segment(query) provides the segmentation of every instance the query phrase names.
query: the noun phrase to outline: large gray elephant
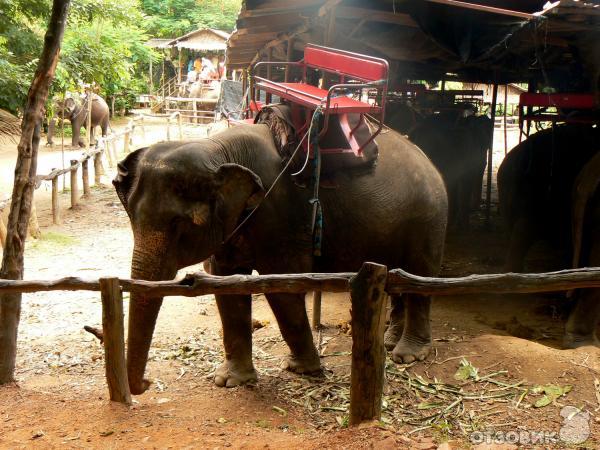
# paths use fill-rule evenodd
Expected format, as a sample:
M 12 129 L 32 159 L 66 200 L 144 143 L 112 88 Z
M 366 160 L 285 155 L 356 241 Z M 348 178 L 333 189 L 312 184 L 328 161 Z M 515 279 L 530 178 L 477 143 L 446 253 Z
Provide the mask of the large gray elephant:
M 572 264 L 573 268 L 586 267 L 600 267 L 600 153 L 597 153 L 584 167 L 575 180 L 573 192 L 572 226 L 573 244 L 573 253 Z M 595 333 L 597 325 L 600 320 L 600 289 L 584 289 L 576 292 L 576 304 L 570 315 L 566 325 L 564 342 L 566 347 L 570 348 L 599 343 Z
M 72 128 L 72 146 L 79 146 L 84 147 L 85 143 L 80 137 L 80 131 L 82 126 L 87 129 L 87 112 L 88 104 L 85 96 L 81 101 L 69 96 L 64 101 L 64 110 L 65 118 L 70 121 Z M 109 107 L 103 98 L 93 93 L 92 99 L 91 112 L 91 125 L 90 142 L 94 143 L 94 131 L 97 126 L 101 127 L 102 136 L 106 136 L 108 131 L 109 123 Z M 52 146 L 56 120 L 52 118 L 48 127 L 47 144 Z M 63 103 L 61 100 L 57 100 L 54 106 L 55 116 L 59 117 L 62 113 Z
M 499 168 L 497 176 L 500 212 L 510 239 L 505 266 L 505 271 L 516 272 L 523 271 L 527 255 L 532 245 L 541 239 L 548 241 L 563 253 L 563 267 L 570 266 L 571 244 L 571 222 L 572 192 L 574 180 L 582 168 L 592 156 L 600 150 L 600 130 L 590 125 L 564 124 L 536 133 L 512 149 L 505 158 Z
M 120 163 L 114 185 L 131 221 L 134 239 L 131 276 L 138 279 L 164 280 L 173 278 L 178 269 L 203 261 L 212 255 L 210 271 L 218 275 L 258 272 L 262 274 L 284 273 L 357 271 L 364 261 L 374 261 L 425 276 L 437 275 L 441 263 L 447 216 L 447 198 L 442 178 L 426 156 L 403 136 L 391 131 L 378 136 L 379 158 L 376 164 L 343 170 L 336 174 L 336 188 L 321 189 L 320 198 L 323 213 L 322 256 L 314 257 L 311 231 L 312 189 L 300 186 L 287 174 L 281 177 L 269 195 L 264 197 L 282 170 L 282 159 L 267 124 L 234 127 L 210 138 L 198 141 L 161 143 L 134 151 Z M 231 387 L 256 379 L 252 358 L 251 295 L 217 295 L 216 300 L 222 323 L 225 360 L 215 374 L 216 385 Z M 320 372 L 320 359 L 314 344 L 305 308 L 304 295 L 268 294 L 267 299 L 291 352 L 286 368 L 299 373 Z M 147 389 L 149 383 L 143 378 L 153 332 L 162 300 L 138 294 L 130 298 L 127 361 L 131 392 L 138 395 Z M 391 354 L 395 361 L 409 362 L 425 358 L 431 348 L 430 299 L 406 294 L 403 332 Z M 231 234 L 250 211 L 256 211 L 235 234 Z M 392 298 L 394 309 L 402 307 L 399 299 Z

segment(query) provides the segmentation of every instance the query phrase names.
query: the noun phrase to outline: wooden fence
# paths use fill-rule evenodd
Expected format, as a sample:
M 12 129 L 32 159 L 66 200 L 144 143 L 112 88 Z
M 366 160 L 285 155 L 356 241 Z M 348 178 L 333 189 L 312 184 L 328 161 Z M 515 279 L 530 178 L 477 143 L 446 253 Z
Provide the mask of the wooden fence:
M 199 296 L 209 294 L 298 293 L 305 293 L 309 291 L 350 292 L 352 304 L 352 348 L 350 414 L 350 425 L 380 418 L 384 379 L 385 353 L 383 339 L 385 323 L 386 294 L 414 293 L 432 295 L 496 294 L 546 292 L 584 288 L 600 288 L 600 268 L 587 268 L 539 274 L 503 274 L 475 275 L 459 278 L 430 278 L 412 275 L 400 269 L 389 270 L 384 266 L 366 262 L 358 273 L 315 273 L 254 276 L 250 275 L 214 276 L 202 273 L 188 274 L 183 278 L 167 281 L 152 282 L 139 280 L 108 278 L 89 280 L 71 277 L 48 281 L 0 280 L 0 293 L 18 293 L 61 290 L 65 291 L 86 290 L 101 292 L 106 376 L 111 400 L 127 404 L 131 403 L 126 370 L 122 291 L 135 292 L 155 296 Z
M 171 141 L 171 126 L 176 125 L 178 129 L 179 140 L 183 140 L 183 133 L 181 117 L 180 113 L 176 112 L 171 114 L 136 115 L 123 130 L 98 139 L 96 147 L 86 152 L 77 160 L 70 160 L 70 166 L 63 169 L 53 169 L 48 175 L 36 175 L 36 189 L 40 187 L 43 181 L 50 181 L 52 185 L 52 215 L 54 224 L 60 223 L 60 211 L 58 181 L 60 176 L 70 174 L 70 203 L 71 207 L 77 206 L 80 196 L 78 171 L 81 166 L 81 180 L 84 198 L 90 196 L 89 160 L 93 158 L 94 174 L 94 184 L 99 186 L 104 170 L 102 160 L 102 154 L 106 157 L 109 167 L 114 167 L 118 161 L 117 142 L 122 139 L 122 153 L 127 154 L 131 151 L 131 145 L 135 130 L 140 129 L 142 141 L 146 141 L 145 117 L 166 119 L 167 140 Z M 4 247 L 4 242 L 6 235 L 6 227 L 0 215 L 0 247 Z M 0 201 L 0 214 L 10 203 L 10 197 Z

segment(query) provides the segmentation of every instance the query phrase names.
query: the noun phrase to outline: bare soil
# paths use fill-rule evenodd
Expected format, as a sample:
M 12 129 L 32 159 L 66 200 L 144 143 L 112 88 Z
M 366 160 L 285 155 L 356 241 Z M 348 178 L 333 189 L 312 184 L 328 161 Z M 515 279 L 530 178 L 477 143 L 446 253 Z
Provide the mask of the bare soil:
M 323 378 L 299 377 L 279 368 L 287 350 L 263 295 L 254 296 L 254 356 L 260 380 L 253 386 L 226 389 L 214 387 L 211 374 L 222 360 L 219 319 L 213 297 L 190 298 L 174 297 L 165 299 L 158 321 L 146 374 L 154 381 L 149 391 L 138 397 L 130 409 L 109 402 L 104 379 L 103 349 L 94 337 L 83 331 L 83 325 L 101 326 L 100 294 L 82 291 L 24 294 L 19 340 L 17 384 L 0 388 L 0 448 L 227 448 L 434 448 L 447 441 L 451 448 L 470 448 L 469 437 L 474 430 L 558 432 L 564 421 L 559 412 L 567 404 L 590 412 L 590 436 L 583 446 L 591 449 L 600 447 L 600 393 L 593 380 L 600 379 L 600 348 L 560 349 L 566 302 L 563 294 L 498 296 L 482 295 L 433 299 L 432 320 L 435 350 L 425 362 L 401 367 L 388 360 L 382 422 L 365 427 L 347 428 L 347 418 L 351 339 L 348 328 L 350 300 L 346 295 L 323 295 L 323 328 L 315 335 L 326 371 Z M 26 279 L 53 279 L 65 276 L 96 278 L 106 275 L 128 277 L 132 240 L 128 219 L 110 185 L 95 187 L 91 196 L 74 209 L 68 209 L 69 193 L 62 193 L 62 224 L 53 226 L 46 186 L 36 192 L 38 214 L 44 237 L 26 244 Z M 451 276 L 500 272 L 506 245 L 494 213 L 492 231 L 483 227 L 483 214 L 479 214 L 471 232 L 449 237 L 442 275 Z M 573 386 L 569 392 L 540 407 L 533 406 L 544 397 L 533 389 L 538 385 Z M 14 144 L 0 146 L 0 174 L 13 171 Z M 55 166 L 59 150 L 42 149 L 40 174 Z M 163 125 L 148 125 L 147 138 L 151 142 L 164 137 Z M 461 365 L 479 369 L 467 379 L 458 380 L 454 377 Z M 541 246 L 531 264 L 553 265 Z M 204 136 L 207 128 L 186 126 L 186 137 Z M 502 136 L 498 137 L 495 167 L 504 155 Z M 0 191 L 11 183 L 4 178 L 0 183 Z M 550 448 L 568 447 L 563 443 L 553 443 Z

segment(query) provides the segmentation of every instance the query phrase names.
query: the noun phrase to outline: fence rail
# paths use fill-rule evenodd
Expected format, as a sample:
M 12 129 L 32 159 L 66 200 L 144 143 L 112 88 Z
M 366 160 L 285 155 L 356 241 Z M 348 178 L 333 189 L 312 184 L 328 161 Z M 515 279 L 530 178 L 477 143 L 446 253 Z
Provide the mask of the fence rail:
M 256 276 L 250 275 L 215 276 L 202 273 L 193 273 L 177 279 L 165 281 L 151 281 L 111 278 L 89 280 L 73 277 L 51 280 L 0 280 L 0 293 L 21 293 L 45 291 L 72 291 L 79 290 L 100 291 L 102 295 L 106 375 L 111 400 L 129 404 L 131 397 L 128 387 L 124 346 L 122 291 L 143 293 L 154 296 L 197 296 L 211 294 L 304 293 L 309 291 L 350 292 L 352 301 L 352 322 L 353 336 L 351 376 L 350 424 L 380 418 L 385 358 L 383 346 L 383 326 L 385 314 L 385 294 L 413 293 L 437 295 L 530 293 L 600 287 L 600 268 L 586 268 L 534 274 L 504 274 L 474 275 L 458 278 L 440 278 L 416 276 L 400 269 L 387 271 L 387 267 L 372 263 L 365 263 L 359 272 L 286 274 Z
M 166 119 L 167 140 L 171 141 L 171 125 L 177 125 L 178 129 L 179 139 L 183 140 L 183 133 L 181 115 L 178 111 L 170 114 L 139 114 L 130 119 L 126 127 L 118 132 L 99 138 L 95 148 L 83 154 L 79 159 L 70 161 L 70 166 L 63 169 L 53 169 L 47 175 L 36 175 L 35 180 L 35 189 L 39 188 L 43 181 L 50 181 L 52 185 L 52 215 L 54 224 L 60 223 L 60 207 L 58 181 L 60 176 L 70 174 L 70 184 L 71 188 L 70 203 L 71 207 L 77 206 L 79 199 L 78 170 L 81 166 L 81 179 L 83 190 L 83 197 L 90 196 L 89 161 L 93 157 L 94 173 L 94 184 L 98 186 L 101 182 L 101 176 L 105 173 L 102 161 L 102 154 L 106 157 L 109 167 L 114 167 L 118 161 L 117 146 L 117 140 L 122 139 L 122 153 L 130 153 L 131 144 L 136 128 L 140 129 L 142 138 L 145 143 L 146 138 L 145 117 Z M 3 219 L 0 216 L 0 246 L 4 247 L 5 232 Z M 11 197 L 0 200 L 0 214 L 10 203 Z

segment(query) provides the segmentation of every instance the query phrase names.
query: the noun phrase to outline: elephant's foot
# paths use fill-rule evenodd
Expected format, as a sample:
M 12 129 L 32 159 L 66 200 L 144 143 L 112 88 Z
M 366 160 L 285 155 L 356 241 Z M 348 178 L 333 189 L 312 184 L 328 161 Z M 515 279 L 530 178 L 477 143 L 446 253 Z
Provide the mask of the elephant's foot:
M 394 324 L 396 323 L 390 323 L 387 328 L 384 335 L 384 343 L 386 350 L 391 351 L 395 348 L 397 344 L 400 340 L 402 336 L 404 325 L 403 323 Z
M 133 381 L 130 377 L 129 381 L 129 385 L 131 394 L 136 395 L 140 395 L 147 391 L 151 384 L 150 380 L 144 379 L 142 377 L 142 379 L 138 381 Z
M 308 375 L 312 375 L 317 376 L 322 374 L 322 369 L 320 363 L 320 358 L 315 354 L 314 356 L 302 358 L 291 355 L 283 362 L 282 368 L 295 373 Z
M 393 361 L 400 364 L 404 363 L 405 364 L 411 363 L 415 361 L 421 361 L 425 359 L 431 351 L 432 345 L 431 340 L 424 341 L 420 340 L 410 339 L 403 337 L 398 342 L 393 350 L 392 355 Z
M 214 383 L 220 387 L 233 387 L 245 384 L 257 380 L 257 374 L 251 363 L 249 367 L 244 367 L 231 361 L 225 361 L 215 372 Z
M 578 334 L 570 332 L 565 332 L 563 339 L 563 345 L 565 349 L 574 349 L 587 346 L 600 346 L 600 342 L 595 335 L 595 333 L 593 332 L 589 334 Z

